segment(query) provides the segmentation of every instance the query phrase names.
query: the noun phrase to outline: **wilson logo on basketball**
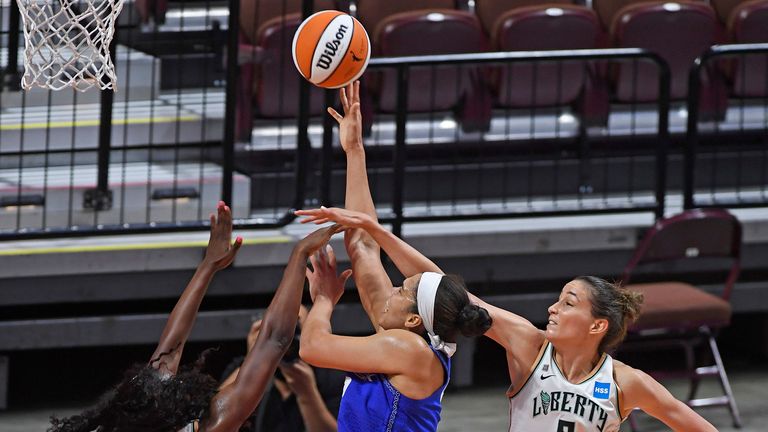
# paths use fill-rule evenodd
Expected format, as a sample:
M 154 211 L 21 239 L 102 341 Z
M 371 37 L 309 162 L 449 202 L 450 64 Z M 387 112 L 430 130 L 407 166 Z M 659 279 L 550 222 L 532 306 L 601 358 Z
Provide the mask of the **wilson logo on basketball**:
M 315 66 L 323 69 L 329 69 L 333 59 L 336 55 L 348 29 L 347 25 L 341 24 L 335 35 L 334 34 L 335 39 L 331 42 L 327 42 L 324 50 Z
M 325 88 L 339 88 L 358 79 L 366 69 L 370 55 L 370 43 L 367 33 L 361 24 L 353 17 L 340 11 L 326 10 L 318 12 L 304 20 L 295 33 L 292 45 L 293 62 L 301 75 L 315 85 Z

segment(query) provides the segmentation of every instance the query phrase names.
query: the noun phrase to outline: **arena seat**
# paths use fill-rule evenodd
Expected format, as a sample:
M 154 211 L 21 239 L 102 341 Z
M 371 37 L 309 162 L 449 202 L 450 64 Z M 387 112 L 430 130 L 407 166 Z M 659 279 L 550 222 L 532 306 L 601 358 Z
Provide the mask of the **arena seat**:
M 667 2 L 663 0 L 591 0 L 593 10 L 596 12 L 600 21 L 602 31 L 599 43 L 599 48 L 609 48 L 612 46 L 609 34 L 612 24 L 616 17 L 617 13 L 626 7 L 634 4 L 645 3 L 653 3 L 662 4 Z M 722 26 L 718 27 L 717 42 L 725 43 L 722 39 L 724 32 Z M 692 2 L 707 3 L 704 0 L 672 0 L 675 2 Z
M 379 24 L 385 19 L 396 14 L 421 10 L 450 9 L 456 9 L 456 0 L 388 0 L 384 1 L 378 0 L 357 0 L 354 15 L 363 25 L 372 39 L 372 44 L 376 43 L 375 37 Z
M 733 11 L 727 26 L 732 39 L 736 43 L 768 43 L 768 0 L 757 0 L 740 4 Z M 732 93 L 733 97 L 744 98 L 764 97 L 768 96 L 768 56 L 763 54 L 745 56 L 734 61 Z
M 552 0 L 544 2 L 537 0 L 475 0 L 475 11 L 486 34 L 491 38 L 493 37 L 494 26 L 500 17 L 508 12 L 518 8 L 535 6 L 542 7 L 550 5 L 566 5 L 573 4 L 575 1 L 567 0 Z
M 739 6 L 744 3 L 750 2 L 750 0 L 710 0 L 710 3 L 715 11 L 721 23 L 725 24 L 729 23 L 734 10 Z
M 671 74 L 671 86 L 670 95 L 672 100 L 686 99 L 688 87 L 688 74 L 693 61 L 710 47 L 715 39 L 717 23 L 715 13 L 708 5 L 697 2 L 682 2 L 680 3 L 642 3 L 629 5 L 619 11 L 613 20 L 610 33 L 614 46 L 643 48 L 658 54 L 668 63 Z M 649 102 L 658 99 L 658 74 L 656 66 L 644 61 L 638 61 L 636 65 L 625 62 L 617 66 L 612 75 L 616 100 L 620 102 Z
M 592 6 L 597 15 L 603 27 L 606 31 L 610 29 L 616 14 L 622 9 L 627 6 L 639 3 L 647 2 L 647 0 L 592 0 Z
M 252 42 L 257 41 L 265 23 L 277 17 L 292 14 L 301 13 L 302 9 L 303 0 L 240 0 L 240 14 L 239 18 L 240 30 L 245 36 L 247 40 Z M 317 11 L 329 9 L 337 9 L 339 5 L 333 0 L 314 0 L 314 9 Z
M 586 7 L 566 4 L 558 5 L 546 4 L 542 6 L 533 6 L 517 8 L 506 12 L 497 19 L 493 28 L 491 43 L 492 48 L 499 51 L 526 51 L 587 49 L 596 48 L 596 43 L 600 29 L 596 14 Z M 537 65 L 518 63 L 498 68 L 501 74 L 493 80 L 496 96 L 496 105 L 504 107 L 556 106 L 573 103 L 584 91 L 589 78 L 588 67 L 584 62 L 570 62 L 566 63 Z
M 291 54 L 292 37 L 302 21 L 301 10 L 301 0 L 262 0 L 257 2 L 241 1 L 239 62 L 240 66 L 240 85 L 238 101 L 236 135 L 239 140 L 248 140 L 254 118 L 292 118 L 298 116 L 298 103 L 300 76 L 294 66 Z M 323 90 L 312 86 L 310 108 L 312 115 L 320 115 L 325 111 Z M 338 5 L 332 0 L 316 0 L 315 5 L 317 10 L 336 9 Z
M 380 23 L 375 33 L 374 55 L 385 57 L 469 53 L 487 51 L 488 44 L 476 16 L 468 12 L 442 9 L 436 10 L 408 12 L 392 15 Z M 475 104 L 474 98 L 487 99 L 488 108 L 475 110 L 467 115 L 475 115 L 480 111 L 490 113 L 490 99 L 483 97 L 483 91 L 487 96 L 487 87 L 481 80 L 478 67 L 461 67 L 459 72 L 456 66 L 444 66 L 411 71 L 409 77 L 408 111 L 413 112 L 425 112 L 444 111 L 458 108 L 460 104 Z M 378 111 L 390 113 L 396 111 L 397 81 L 395 70 L 387 70 L 382 72 L 369 81 L 376 101 L 375 107 Z M 416 39 L 420 43 L 412 43 Z
M 663 280 L 658 282 L 630 284 L 626 286 L 643 294 L 644 300 L 639 318 L 629 331 L 630 336 L 620 349 L 630 350 L 639 348 L 655 350 L 672 346 L 684 348 L 687 361 L 685 374 L 690 380 L 690 389 L 687 402 L 691 407 L 710 406 L 728 406 L 736 427 L 740 427 L 741 421 L 715 338 L 716 331 L 729 325 L 732 313 L 729 301 L 735 283 L 740 273 L 742 231 L 740 222 L 725 209 L 693 209 L 671 217 L 657 221 L 648 231 L 637 247 L 623 274 L 622 282 L 627 285 L 640 267 L 647 269 L 652 265 L 663 273 Z M 704 260 L 728 260 L 727 276 L 720 295 L 715 295 L 677 279 L 667 279 L 674 268 L 669 264 L 682 264 L 695 259 Z M 706 376 L 718 376 L 724 395 L 720 397 L 696 399 L 700 379 Z M 694 347 L 704 343 L 708 344 L 715 365 L 699 367 L 695 360 Z M 714 261 L 709 267 L 716 268 Z

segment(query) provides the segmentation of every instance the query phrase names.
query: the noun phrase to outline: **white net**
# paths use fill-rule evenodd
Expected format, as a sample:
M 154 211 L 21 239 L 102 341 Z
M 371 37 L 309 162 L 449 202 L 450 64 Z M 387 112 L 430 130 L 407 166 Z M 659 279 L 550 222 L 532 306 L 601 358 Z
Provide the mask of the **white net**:
M 116 90 L 116 75 L 110 56 L 109 49 L 114 33 L 116 19 L 122 9 L 124 0 L 17 0 L 23 23 L 25 42 L 24 58 L 25 70 L 21 84 L 25 91 L 35 86 L 55 90 L 59 90 L 70 87 L 83 91 L 96 87 Z

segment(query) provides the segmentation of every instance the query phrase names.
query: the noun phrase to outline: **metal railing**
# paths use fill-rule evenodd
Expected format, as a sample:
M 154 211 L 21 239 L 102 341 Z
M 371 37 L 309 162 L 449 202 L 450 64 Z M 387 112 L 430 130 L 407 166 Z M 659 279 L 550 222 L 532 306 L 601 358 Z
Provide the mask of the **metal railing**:
M 250 198 L 263 183 L 237 161 L 235 129 L 239 68 L 237 55 L 225 56 L 226 52 L 239 52 L 239 1 L 215 2 L 209 0 L 203 3 L 173 3 L 171 9 L 159 11 L 153 7 L 142 13 L 134 2 L 127 2 L 117 24 L 112 53 L 118 75 L 118 91 L 89 92 L 33 90 L 27 93 L 18 89 L 21 73 L 19 15 L 16 2 L 3 2 L 0 19 L 0 38 L 8 42 L 3 65 L 3 85 L 0 95 L 0 235 L 3 239 L 206 229 L 208 212 L 220 198 L 231 204 L 241 227 L 278 227 L 294 219 L 291 209 L 302 206 L 308 147 L 306 135 L 306 104 L 299 107 L 298 115 L 279 123 L 297 125 L 298 151 L 288 157 L 296 182 L 289 195 L 290 204 L 259 211 Z M 311 1 L 305 1 L 305 15 L 311 12 Z M 301 79 L 303 93 L 310 87 Z
M 755 207 L 768 205 L 768 66 L 768 44 L 717 45 L 697 59 L 691 69 L 689 78 L 688 117 L 685 156 L 684 181 L 684 207 L 688 209 L 698 207 Z
M 243 137 L 237 128 L 241 105 L 250 105 L 250 96 L 239 92 L 244 65 L 239 54 L 242 48 L 239 1 L 205 2 L 197 22 L 187 22 L 183 1 L 161 21 L 145 23 L 135 8 L 126 8 L 118 25 L 115 54 L 121 88 L 117 93 L 18 92 L 18 50 L 7 50 L 0 103 L 0 235 L 2 239 L 205 229 L 209 209 L 220 197 L 233 204 L 240 227 L 279 227 L 291 221 L 294 207 L 341 204 L 343 166 L 333 120 L 316 110 L 318 94 L 328 106 L 335 100 L 335 92 L 319 92 L 289 70 L 284 79 L 296 81 L 295 114 L 259 118 Z M 384 221 L 393 222 L 397 232 L 405 222 L 642 211 L 663 215 L 670 128 L 685 130 L 685 123 L 675 125 L 677 111 L 670 113 L 668 68 L 660 58 L 639 49 L 492 53 L 373 59 L 364 80 L 371 96 L 365 117 L 371 133 L 366 137 L 373 194 Z M 701 74 L 714 72 L 734 82 L 739 56 L 765 55 L 765 45 L 715 47 L 697 62 L 691 74 L 684 193 L 686 207 L 707 205 L 734 206 L 766 205 L 767 174 L 765 97 L 737 98 L 722 113 L 730 123 L 701 117 Z M 637 79 L 638 63 L 649 64 L 658 76 L 658 90 L 651 102 L 612 101 L 611 90 L 617 75 Z M 441 104 L 438 82 L 451 73 L 458 92 L 451 106 L 411 108 L 414 88 L 424 96 L 422 105 Z M 486 86 L 480 115 L 467 121 L 466 93 L 459 95 L 459 87 Z M 15 2 L 0 19 L 7 26 L 0 35 L 10 46 L 19 45 L 19 32 L 14 30 Z M 530 80 L 529 105 L 499 93 L 522 85 L 514 80 Z M 566 82 L 575 70 L 584 87 L 575 100 L 565 100 Z M 595 121 L 581 106 L 586 96 L 599 98 L 606 107 Z M 544 79 L 551 79 L 554 103 L 537 103 Z M 312 13 L 312 0 L 303 2 L 302 16 Z M 736 143 L 726 146 L 722 141 L 733 136 Z M 723 69 L 725 57 L 737 58 Z
M 656 55 L 637 49 L 486 53 L 373 59 L 369 65 L 368 80 L 384 80 L 383 73 L 393 70 L 396 75 L 396 108 L 389 118 L 375 121 L 366 143 L 369 155 L 369 176 L 382 221 L 392 222 L 398 234 L 404 222 L 543 216 L 640 211 L 651 211 L 658 217 L 663 216 L 666 184 L 666 157 L 669 138 L 669 71 L 665 62 Z M 494 68 L 527 66 L 541 73 L 546 67 L 557 76 L 554 86 L 573 78 L 562 71 L 584 68 L 584 75 L 605 73 L 620 64 L 646 62 L 655 66 L 658 74 L 658 99 L 652 104 L 626 103 L 618 108 L 629 119 L 621 120 L 607 115 L 602 124 L 590 125 L 587 113 L 572 113 L 565 103 L 555 107 L 539 107 L 533 99 L 530 105 L 493 109 L 483 128 L 465 133 L 459 124 L 462 120 L 450 114 L 415 113 L 409 112 L 409 86 L 415 72 L 435 77 L 454 70 L 457 88 L 463 88 L 461 69 L 473 68 L 475 73 L 493 76 Z M 339 180 L 334 188 L 330 183 L 343 175 L 342 165 L 334 169 L 326 166 L 333 151 L 332 135 L 327 132 L 324 147 L 323 190 L 342 192 Z M 606 144 L 614 138 L 632 144 L 629 151 Z M 344 200 L 327 191 L 323 200 L 327 205 L 338 204 Z M 446 91 L 433 87 L 424 98 L 434 100 L 435 92 Z M 514 121 L 523 121 L 523 132 L 515 131 Z M 561 126 L 563 117 L 574 123 L 570 128 Z M 538 74 L 534 72 L 530 85 L 535 88 Z M 420 122 L 425 125 L 421 135 L 415 129 Z M 550 120 L 554 126 L 537 126 Z M 642 182 L 636 178 L 651 172 Z M 617 130 L 622 128 L 621 137 L 616 137 Z

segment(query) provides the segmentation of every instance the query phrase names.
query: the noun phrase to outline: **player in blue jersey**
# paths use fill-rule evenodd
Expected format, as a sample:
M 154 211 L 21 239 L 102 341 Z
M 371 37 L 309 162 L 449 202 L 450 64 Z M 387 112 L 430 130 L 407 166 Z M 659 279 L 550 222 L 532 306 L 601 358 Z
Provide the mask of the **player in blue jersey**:
M 339 121 L 341 142 L 347 156 L 347 179 L 346 208 L 353 210 L 348 213 L 339 209 L 322 209 L 296 213 L 308 216 L 305 222 L 313 221 L 323 223 L 334 215 L 351 214 L 366 223 L 355 224 L 352 217 L 341 223 L 349 228 L 345 235 L 345 242 L 362 304 L 377 333 L 367 337 L 345 337 L 332 334 L 330 323 L 331 313 L 343 290 L 343 278 L 337 277 L 333 252 L 329 248 L 327 255 L 317 254 L 312 260 L 314 271 L 309 276 L 314 303 L 302 331 L 301 358 L 317 367 L 336 368 L 349 372 L 338 418 L 338 431 L 406 431 L 410 432 L 435 431 L 440 418 L 441 398 L 449 379 L 450 359 L 456 348 L 455 342 L 458 335 L 480 336 L 492 325 L 487 311 L 470 302 L 463 281 L 457 277 L 419 267 L 419 263 L 404 263 L 395 258 L 401 254 L 390 246 L 399 244 L 377 222 L 366 173 L 359 99 L 359 82 L 340 91 L 345 117 L 330 109 L 331 115 Z M 391 256 L 406 279 L 401 286 L 394 288 L 381 263 L 380 246 Z

